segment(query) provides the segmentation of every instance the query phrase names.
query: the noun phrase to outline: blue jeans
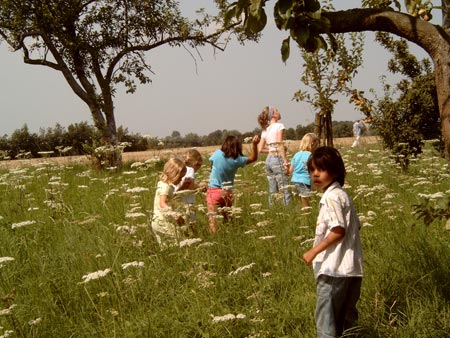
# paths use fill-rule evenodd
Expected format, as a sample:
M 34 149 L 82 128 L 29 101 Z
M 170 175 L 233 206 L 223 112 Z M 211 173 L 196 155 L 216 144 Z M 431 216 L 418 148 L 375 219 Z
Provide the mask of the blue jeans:
M 266 160 L 265 167 L 268 181 L 269 185 L 269 205 L 273 204 L 272 194 L 282 191 L 283 193 L 283 204 L 288 205 L 291 198 L 288 187 L 288 178 L 284 171 L 283 164 L 283 160 L 281 156 L 268 155 Z
M 318 338 L 331 338 L 340 337 L 344 331 L 353 327 L 358 319 L 358 313 L 356 305 L 360 297 L 360 293 L 362 277 L 334 277 L 326 275 L 320 275 L 317 280 L 317 300 L 315 316 L 317 335 Z

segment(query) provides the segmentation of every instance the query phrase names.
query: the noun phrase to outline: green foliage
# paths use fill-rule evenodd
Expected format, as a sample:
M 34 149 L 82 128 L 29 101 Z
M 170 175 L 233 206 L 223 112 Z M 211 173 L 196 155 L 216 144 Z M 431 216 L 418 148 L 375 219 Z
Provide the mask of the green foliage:
M 332 145 L 333 134 L 332 125 L 332 114 L 334 110 L 334 106 L 337 102 L 336 95 L 341 94 L 349 95 L 352 93 L 351 82 L 362 63 L 363 42 L 364 36 L 362 33 L 351 33 L 346 40 L 343 34 L 337 34 L 333 38 L 329 37 L 327 42 L 334 45 L 334 49 L 321 49 L 311 53 L 303 51 L 302 55 L 304 62 L 301 80 L 309 89 L 305 90 L 301 89 L 294 94 L 295 101 L 305 101 L 311 105 L 316 115 L 315 121 L 316 127 L 314 131 L 320 138 L 326 140 L 326 144 Z
M 428 196 L 418 204 L 413 205 L 414 211 L 418 218 L 418 219 L 422 219 L 425 224 L 429 225 L 436 220 L 450 220 L 450 200 L 449 196 L 440 195 L 438 196 Z
M 393 58 L 388 62 L 388 67 L 391 72 L 400 74 L 405 77 L 393 88 L 382 79 L 385 94 L 380 98 L 376 98 L 376 110 L 372 109 L 373 102 L 364 98 L 362 94 L 355 94 L 354 99 L 361 103 L 361 109 L 365 109 L 365 114 L 369 116 L 374 128 L 376 128 L 386 147 L 391 150 L 397 161 L 404 170 L 408 170 L 410 159 L 421 153 L 424 140 L 440 139 L 440 121 L 438 103 L 432 67 L 428 59 L 419 60 L 411 54 L 405 39 L 395 40 L 387 33 L 377 33 L 377 40 L 384 47 L 393 54 Z
M 293 0 L 277 0 L 274 6 L 274 20 L 278 29 L 290 32 L 288 37 L 283 40 L 281 49 L 282 59 L 284 62 L 288 59 L 290 52 L 290 40 L 293 39 L 301 48 L 305 48 L 308 52 L 313 52 L 320 48 L 325 48 L 327 45 L 325 40 L 320 34 L 328 32 L 329 24 L 328 20 L 321 15 L 321 9 L 320 2 L 316 0 L 295 1 Z M 230 22 L 233 17 L 239 21 L 242 15 L 244 16 L 243 27 L 244 32 L 250 37 L 261 32 L 267 24 L 267 17 L 264 8 L 267 0 L 256 0 L 246 1 L 240 0 L 232 3 L 225 14 L 226 18 L 225 22 Z

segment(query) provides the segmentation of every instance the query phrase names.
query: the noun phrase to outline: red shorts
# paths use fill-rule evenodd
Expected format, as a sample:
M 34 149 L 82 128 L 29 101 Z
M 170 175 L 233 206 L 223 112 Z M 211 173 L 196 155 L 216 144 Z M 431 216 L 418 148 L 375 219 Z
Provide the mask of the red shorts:
M 206 200 L 207 204 L 218 205 L 216 206 L 223 207 L 231 207 L 232 205 L 232 201 L 233 195 L 231 190 L 229 189 L 216 188 L 212 187 L 208 187 L 206 194 Z

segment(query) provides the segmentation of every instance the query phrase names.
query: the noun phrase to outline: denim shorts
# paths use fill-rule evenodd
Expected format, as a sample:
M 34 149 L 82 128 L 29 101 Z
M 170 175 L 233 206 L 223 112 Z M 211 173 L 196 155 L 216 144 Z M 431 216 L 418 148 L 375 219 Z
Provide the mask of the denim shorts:
M 304 197 L 306 198 L 311 196 L 311 185 L 308 185 L 304 183 L 296 182 L 292 182 L 293 186 L 293 193 L 302 197 Z

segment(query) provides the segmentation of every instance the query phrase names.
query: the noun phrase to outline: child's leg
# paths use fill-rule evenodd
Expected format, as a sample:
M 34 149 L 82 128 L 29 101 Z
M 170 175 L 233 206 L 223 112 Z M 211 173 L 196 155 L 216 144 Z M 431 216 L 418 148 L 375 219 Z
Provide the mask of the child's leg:
M 302 195 L 301 200 L 303 209 L 304 208 L 306 208 L 310 206 L 309 203 L 309 199 L 307 197 L 303 197 Z
M 335 277 L 324 275 L 320 275 L 317 281 L 317 302 L 315 318 L 316 319 L 317 337 L 320 338 L 340 337 L 345 329 L 346 321 L 349 321 L 348 325 L 353 325 L 357 318 L 356 303 L 359 298 L 358 278 L 360 280 L 362 278 L 348 277 Z M 353 290 L 354 286 L 357 289 Z M 359 287 L 361 285 L 359 281 Z
M 222 199 L 222 189 L 209 187 L 206 194 L 206 199 L 208 211 L 208 215 L 209 223 L 210 233 L 213 234 L 216 232 L 217 228 L 217 215 L 218 207 L 220 206 L 220 202 Z
M 317 280 L 317 298 L 315 314 L 316 329 L 317 333 L 317 338 L 329 338 L 336 337 L 337 333 L 334 302 L 333 301 L 333 277 L 324 275 L 320 275 Z
M 217 226 L 217 211 L 218 207 L 217 205 L 208 203 L 207 206 L 208 210 L 209 228 L 211 234 L 213 234 L 216 232 Z
M 358 311 L 356 305 L 360 297 L 360 293 L 362 281 L 362 277 L 352 277 L 354 278 L 349 278 L 349 282 L 347 292 L 347 298 L 344 307 L 345 318 L 343 320 L 343 331 L 353 328 L 358 320 Z

